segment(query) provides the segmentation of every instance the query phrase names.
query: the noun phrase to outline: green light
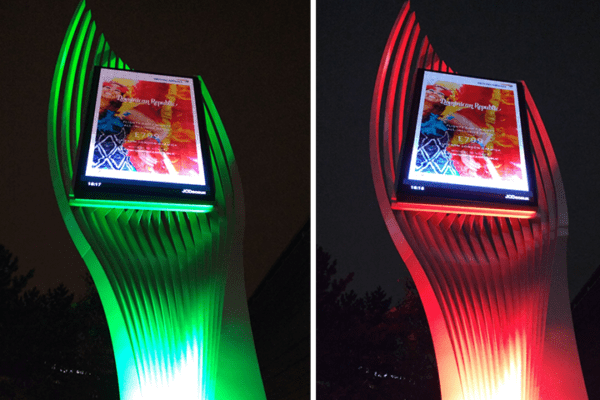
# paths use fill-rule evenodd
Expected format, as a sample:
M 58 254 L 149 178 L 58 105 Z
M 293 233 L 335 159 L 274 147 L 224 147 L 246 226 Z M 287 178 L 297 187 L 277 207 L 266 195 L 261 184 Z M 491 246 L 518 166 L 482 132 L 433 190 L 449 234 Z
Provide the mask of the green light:
M 175 211 L 198 212 L 202 213 L 211 212 L 215 206 L 207 204 L 183 204 L 179 203 L 157 202 L 147 203 L 149 202 L 133 201 L 101 200 L 93 199 L 69 199 L 69 205 L 75 207 L 88 207 L 111 208 L 133 209 L 142 210 L 158 210 Z
M 72 198 L 73 162 L 81 131 L 83 99 L 87 96 L 93 64 L 129 69 L 110 49 L 103 35 L 98 33 L 84 2 L 77 8 L 60 51 L 52 85 L 48 118 L 49 158 L 52 181 L 59 208 L 71 237 L 90 271 L 99 292 L 109 325 L 115 354 L 121 399 L 186 399 L 227 400 L 235 399 L 262 400 L 265 396 L 250 329 L 242 271 L 243 201 L 235 160 L 221 120 L 203 81 L 201 86 L 215 178 L 215 204 L 175 204 L 159 202 L 150 203 L 112 200 L 81 200 Z

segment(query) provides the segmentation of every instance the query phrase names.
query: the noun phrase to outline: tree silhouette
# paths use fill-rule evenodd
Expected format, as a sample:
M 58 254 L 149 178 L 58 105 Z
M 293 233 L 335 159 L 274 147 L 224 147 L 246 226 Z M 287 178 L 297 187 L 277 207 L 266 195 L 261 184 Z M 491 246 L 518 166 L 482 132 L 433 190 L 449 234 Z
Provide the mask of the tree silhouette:
M 347 284 L 352 281 L 353 273 L 342 279 L 334 279 L 337 262 L 319 246 L 317 253 L 317 391 L 319 399 L 440 399 L 439 383 L 431 338 L 424 311 L 413 282 L 408 278 L 405 283 L 406 297 L 394 307 L 390 309 L 391 299 L 380 286 L 360 297 L 352 290 L 346 291 Z
M 0 399 L 117 399 L 118 392 L 114 362 L 106 320 L 95 288 L 89 277 L 88 291 L 79 303 L 73 303 L 74 295 L 62 284 L 42 294 L 36 287 L 24 290 L 34 274 L 33 269 L 22 275 L 17 275 L 18 259 L 0 244 L 0 338 Z

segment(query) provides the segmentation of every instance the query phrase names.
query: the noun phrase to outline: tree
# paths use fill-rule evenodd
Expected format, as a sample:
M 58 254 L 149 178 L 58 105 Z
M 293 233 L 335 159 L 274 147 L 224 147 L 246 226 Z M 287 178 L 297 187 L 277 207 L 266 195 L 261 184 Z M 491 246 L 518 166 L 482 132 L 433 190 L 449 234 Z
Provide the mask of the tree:
M 106 321 L 97 291 L 88 276 L 88 291 L 79 303 L 73 303 L 74 295 L 62 284 L 43 294 L 36 288 L 24 290 L 35 272 L 31 270 L 23 275 L 16 275 L 19 260 L 0 244 L 0 343 L 0 400 L 7 399 L 118 399 L 118 389 L 114 359 Z
M 85 273 L 84 279 L 86 283 L 86 295 L 74 305 L 75 317 L 78 322 L 79 330 L 77 338 L 77 343 L 79 362 L 82 371 L 86 371 L 88 379 L 87 384 L 87 390 L 94 393 L 96 399 L 119 399 L 119 394 L 115 358 L 111 338 L 105 313 L 96 287 L 89 272 Z
M 405 281 L 406 297 L 391 309 L 391 298 L 379 287 L 360 298 L 353 290 L 346 291 L 347 284 L 352 281 L 353 273 L 342 279 L 334 279 L 337 263 L 320 247 L 317 251 L 317 378 L 319 399 L 433 399 L 440 398 L 439 383 L 431 338 L 424 311 L 413 282 L 409 279 Z

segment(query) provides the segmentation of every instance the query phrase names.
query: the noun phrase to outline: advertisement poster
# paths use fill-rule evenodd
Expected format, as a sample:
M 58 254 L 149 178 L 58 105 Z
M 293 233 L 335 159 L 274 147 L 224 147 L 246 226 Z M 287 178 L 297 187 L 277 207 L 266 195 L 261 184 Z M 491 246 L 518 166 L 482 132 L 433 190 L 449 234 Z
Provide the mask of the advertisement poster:
M 102 69 L 100 73 L 90 144 L 85 173 L 89 177 L 96 177 L 175 184 L 206 185 L 206 178 L 203 166 L 199 126 L 196 111 L 194 87 L 192 78 L 157 75 L 120 70 Z
M 517 85 L 513 83 L 425 71 L 421 90 L 415 136 L 407 179 L 428 182 L 511 190 L 526 191 L 530 190 L 526 169 L 521 122 L 518 100 Z

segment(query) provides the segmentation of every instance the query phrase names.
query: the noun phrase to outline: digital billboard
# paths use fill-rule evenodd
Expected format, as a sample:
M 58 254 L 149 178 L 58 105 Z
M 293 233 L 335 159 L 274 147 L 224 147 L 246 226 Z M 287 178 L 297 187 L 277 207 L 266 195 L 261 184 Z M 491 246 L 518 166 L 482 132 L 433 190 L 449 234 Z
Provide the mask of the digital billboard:
M 396 199 L 392 202 L 395 209 L 444 211 L 450 212 L 529 217 L 535 215 L 537 203 L 535 177 L 529 139 L 522 85 L 517 82 L 500 81 L 424 70 L 420 70 L 416 83 L 408 130 L 404 136 L 396 183 Z
M 214 199 L 214 191 L 203 102 L 198 78 L 156 74 L 96 67 L 89 102 L 86 128 L 81 136 L 78 165 L 74 188 L 74 200 L 93 199 L 115 202 L 132 201 L 178 203 L 209 202 Z

